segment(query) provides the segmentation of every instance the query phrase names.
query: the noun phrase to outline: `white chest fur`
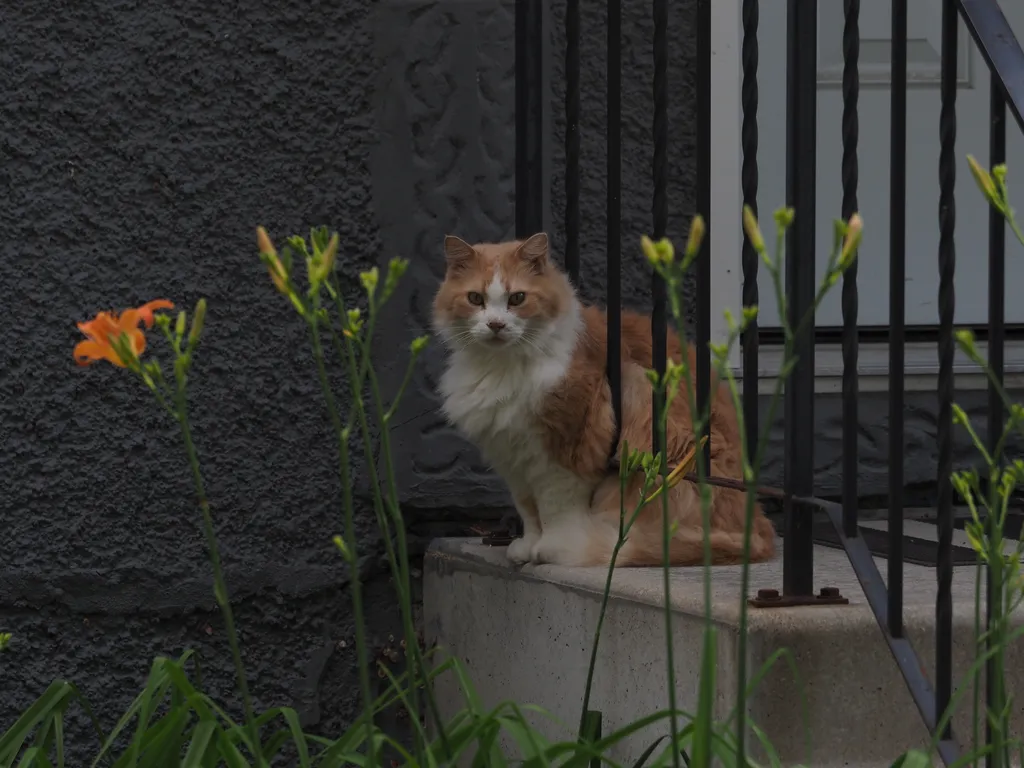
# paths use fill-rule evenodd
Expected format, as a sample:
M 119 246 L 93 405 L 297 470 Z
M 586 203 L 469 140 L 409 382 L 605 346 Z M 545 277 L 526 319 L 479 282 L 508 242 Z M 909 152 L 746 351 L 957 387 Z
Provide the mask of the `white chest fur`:
M 507 477 L 510 482 L 534 473 L 528 471 L 530 464 L 537 462 L 549 463 L 543 447 L 543 434 L 537 419 L 547 394 L 565 377 L 568 361 L 513 354 L 477 354 L 460 350 L 452 355 L 449 366 L 441 380 L 440 387 L 444 400 L 443 409 L 450 421 L 478 446 L 490 462 L 503 474 L 511 473 L 518 477 Z
M 546 454 L 544 434 L 538 419 L 548 393 L 563 383 L 571 361 L 580 329 L 578 307 L 559 320 L 542 346 L 494 349 L 473 347 L 454 350 L 438 387 L 444 399 L 443 409 L 448 419 L 480 449 L 484 456 L 517 493 L 517 486 L 527 492 L 537 484 L 545 484 L 551 480 L 550 474 L 563 474 L 567 471 Z

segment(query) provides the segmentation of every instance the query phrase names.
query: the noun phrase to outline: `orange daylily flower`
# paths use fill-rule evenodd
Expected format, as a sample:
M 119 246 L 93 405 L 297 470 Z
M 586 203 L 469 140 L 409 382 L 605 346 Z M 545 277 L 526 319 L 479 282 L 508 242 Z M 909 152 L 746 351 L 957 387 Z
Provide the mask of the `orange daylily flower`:
M 119 367 L 127 367 L 116 350 L 114 344 L 123 334 L 127 337 L 129 345 L 135 356 L 139 357 L 145 349 L 146 343 L 145 334 L 139 326 L 144 323 L 146 329 L 152 328 L 154 321 L 154 312 L 158 310 L 169 310 L 174 308 L 174 303 L 161 299 L 149 302 L 137 308 L 128 309 L 119 315 L 112 312 L 101 312 L 92 320 L 77 324 L 78 329 L 88 338 L 75 345 L 74 356 L 77 364 L 83 366 L 105 360 Z

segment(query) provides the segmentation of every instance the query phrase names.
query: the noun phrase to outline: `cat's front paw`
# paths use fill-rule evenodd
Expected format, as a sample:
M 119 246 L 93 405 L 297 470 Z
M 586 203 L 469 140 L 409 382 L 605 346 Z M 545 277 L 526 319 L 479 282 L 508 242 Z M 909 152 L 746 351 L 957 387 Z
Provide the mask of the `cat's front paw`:
M 531 552 L 537 541 L 537 537 L 523 537 L 516 539 L 509 544 L 507 548 L 507 558 L 512 562 L 516 564 L 524 564 L 531 561 Z
M 572 566 L 578 566 L 587 564 L 585 554 L 571 538 L 545 532 L 534 545 L 530 554 L 530 559 L 533 563 Z

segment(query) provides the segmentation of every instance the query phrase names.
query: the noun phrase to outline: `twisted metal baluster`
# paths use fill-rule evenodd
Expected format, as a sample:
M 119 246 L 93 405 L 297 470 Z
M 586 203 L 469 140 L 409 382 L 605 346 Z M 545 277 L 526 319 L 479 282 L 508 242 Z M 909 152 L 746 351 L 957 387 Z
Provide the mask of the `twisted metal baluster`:
M 744 204 L 750 207 L 756 216 L 758 211 L 757 198 L 759 181 L 758 170 L 758 131 L 757 118 L 759 101 L 758 78 L 759 47 L 757 38 L 759 21 L 759 0 L 743 0 L 742 80 L 741 93 L 742 122 L 741 133 L 742 162 L 741 177 Z M 759 350 L 758 325 L 756 316 L 744 330 L 742 342 L 743 350 L 743 406 L 748 452 L 756 451 L 759 430 L 758 407 L 758 364 Z M 759 258 L 745 233 L 742 254 L 743 283 L 742 300 L 744 307 L 756 307 L 759 301 L 758 278 Z
M 742 67 L 741 102 L 742 115 L 741 136 L 742 163 L 741 180 L 744 203 L 757 215 L 758 169 L 758 46 L 759 0 L 743 0 L 742 11 L 743 35 L 741 53 Z M 744 329 L 742 338 L 743 356 L 742 364 L 743 406 L 747 460 L 754 464 L 759 433 L 758 402 L 758 363 L 759 349 L 758 326 L 756 315 Z M 738 660 L 736 747 L 737 764 L 745 764 L 747 657 L 745 645 L 747 637 L 741 636 Z M 742 300 L 744 307 L 756 307 L 759 301 L 758 282 L 759 257 L 745 232 L 742 250 L 743 285 Z M 744 568 L 741 584 L 741 594 L 746 595 L 749 587 L 749 572 Z M 749 536 L 745 541 L 745 547 L 749 547 Z
M 857 275 L 858 267 L 856 259 L 844 274 L 842 290 L 843 336 L 843 377 L 842 381 L 843 403 L 843 489 L 842 493 L 844 532 L 847 537 L 857 536 L 858 421 L 858 385 L 857 374 L 858 352 L 858 308 Z M 857 211 L 858 163 L 857 155 L 859 126 L 858 111 L 859 85 L 859 22 L 860 0 L 846 0 L 843 42 L 844 64 L 842 88 L 843 95 L 842 134 L 843 149 L 841 171 L 843 192 L 842 215 L 846 221 Z
M 937 427 L 938 449 L 937 483 L 938 487 L 937 527 L 938 531 L 936 626 L 936 721 L 940 718 L 950 701 L 952 686 L 952 603 L 951 599 L 953 518 L 952 513 L 952 406 L 954 394 L 953 369 L 954 350 L 953 327 L 955 311 L 955 196 L 956 161 L 955 157 L 957 65 L 957 0 L 943 0 L 941 64 L 941 87 L 939 185 L 939 215 L 940 235 L 938 261 L 939 271 L 939 332 L 938 423 Z M 950 738 L 949 726 L 941 737 Z
M 667 121 L 668 90 L 667 82 L 668 41 L 667 37 L 668 15 L 668 0 L 655 0 L 653 6 L 654 34 L 654 64 L 653 97 L 654 101 L 653 134 L 654 149 L 652 164 L 652 173 L 654 188 L 652 207 L 654 238 L 658 240 L 665 237 L 668 217 L 667 188 L 668 150 Z M 653 308 L 652 319 L 653 366 L 660 376 L 665 372 L 667 357 L 667 330 L 666 287 L 664 281 L 655 271 L 652 277 Z M 659 386 L 655 392 L 652 417 L 652 444 L 655 452 L 663 451 L 658 434 L 658 420 L 665 393 L 664 387 Z M 667 455 L 663 452 L 663 472 L 667 472 Z
M 907 0 L 892 0 L 892 47 L 890 157 L 890 243 L 889 360 L 889 443 L 888 454 L 889 476 L 889 536 L 887 625 L 893 638 L 903 638 L 904 525 L 903 514 L 904 454 L 905 326 L 906 230 L 906 196 L 907 36 Z
M 580 127 L 579 123 L 580 109 L 580 0 L 567 0 L 566 17 L 566 40 L 565 57 L 566 79 L 565 105 L 566 125 L 565 143 L 566 163 L 565 189 L 566 193 L 565 222 L 566 233 L 565 262 L 566 270 L 574 286 L 579 287 L 580 256 L 579 251 L 580 209 Z

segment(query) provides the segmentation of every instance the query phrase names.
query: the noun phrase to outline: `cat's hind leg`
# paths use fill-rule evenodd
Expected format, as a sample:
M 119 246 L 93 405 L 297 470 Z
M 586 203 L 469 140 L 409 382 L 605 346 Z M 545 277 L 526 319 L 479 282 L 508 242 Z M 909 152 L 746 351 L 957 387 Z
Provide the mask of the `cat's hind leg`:
M 523 536 L 514 540 L 509 544 L 506 554 L 508 559 L 513 563 L 520 564 L 530 562 L 532 550 L 541 537 L 542 529 L 536 501 L 533 496 L 526 494 L 514 494 L 514 500 L 517 511 L 523 521 Z
M 543 532 L 531 553 L 531 561 L 540 564 L 553 564 L 576 567 L 600 565 L 607 563 L 616 538 L 616 532 L 590 514 L 589 504 L 592 488 L 581 483 L 566 483 L 547 488 L 538 495 L 538 506 Z

